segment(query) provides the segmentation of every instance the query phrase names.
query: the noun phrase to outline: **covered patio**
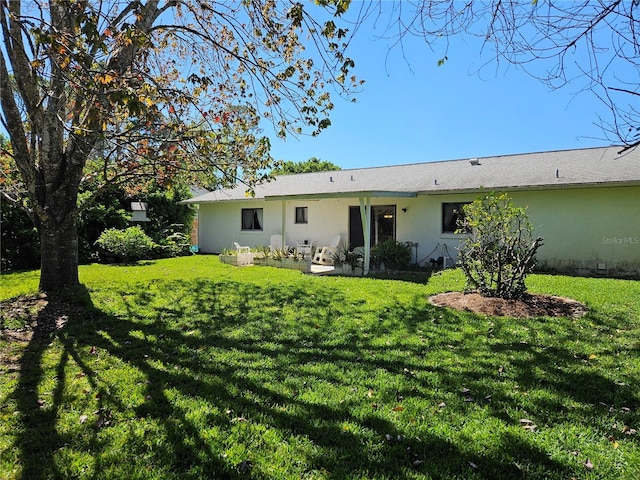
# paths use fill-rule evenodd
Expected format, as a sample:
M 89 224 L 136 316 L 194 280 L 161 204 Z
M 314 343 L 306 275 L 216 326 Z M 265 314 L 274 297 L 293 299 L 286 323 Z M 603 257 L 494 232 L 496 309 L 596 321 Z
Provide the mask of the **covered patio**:
M 286 202 L 293 200 L 315 200 L 331 198 L 338 199 L 348 199 L 356 197 L 358 198 L 361 222 L 364 240 L 363 251 L 363 274 L 366 275 L 370 272 L 371 244 L 371 198 L 414 198 L 418 194 L 414 192 L 391 191 L 375 190 L 377 191 L 345 192 L 341 192 L 329 194 L 299 194 L 289 195 L 265 196 L 265 201 L 281 201 L 281 228 L 280 233 L 283 239 L 287 239 L 287 213 Z M 316 265 L 311 262 L 311 273 L 326 273 L 330 272 L 318 267 L 328 267 L 325 265 Z M 349 239 L 342 239 L 340 240 L 349 246 Z

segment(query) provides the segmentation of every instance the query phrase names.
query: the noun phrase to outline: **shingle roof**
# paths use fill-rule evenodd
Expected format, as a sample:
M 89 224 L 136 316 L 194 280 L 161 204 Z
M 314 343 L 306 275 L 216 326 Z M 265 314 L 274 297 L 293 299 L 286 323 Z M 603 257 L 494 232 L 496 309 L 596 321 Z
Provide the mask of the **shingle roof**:
M 274 181 L 255 187 L 255 198 L 275 199 L 284 197 L 411 196 L 419 194 L 471 191 L 480 189 L 500 190 L 552 188 L 565 188 L 602 185 L 640 185 L 640 149 L 619 154 L 621 147 L 603 147 L 577 150 L 556 151 L 434 162 L 278 176 Z M 203 203 L 249 199 L 242 185 L 234 188 L 214 191 L 185 201 L 189 203 Z

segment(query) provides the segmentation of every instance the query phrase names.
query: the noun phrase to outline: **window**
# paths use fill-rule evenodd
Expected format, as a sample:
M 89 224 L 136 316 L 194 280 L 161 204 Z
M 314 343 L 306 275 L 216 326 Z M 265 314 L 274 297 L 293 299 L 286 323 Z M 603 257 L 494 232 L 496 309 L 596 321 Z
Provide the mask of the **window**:
M 263 210 L 262 208 L 249 208 L 245 209 L 242 209 L 242 230 L 262 230 Z
M 455 203 L 442 203 L 442 233 L 454 233 L 458 227 L 459 223 L 464 217 L 463 206 L 471 202 L 459 202 Z
M 308 207 L 296 207 L 295 210 L 295 223 L 298 224 L 307 224 L 308 222 Z

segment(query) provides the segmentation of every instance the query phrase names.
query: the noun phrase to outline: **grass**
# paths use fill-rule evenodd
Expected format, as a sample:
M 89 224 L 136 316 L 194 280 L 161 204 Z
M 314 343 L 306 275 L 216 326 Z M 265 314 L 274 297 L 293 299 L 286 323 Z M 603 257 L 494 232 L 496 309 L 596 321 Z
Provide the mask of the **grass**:
M 0 377 L 0 478 L 185 479 L 215 478 L 234 479 L 400 479 L 627 479 L 640 478 L 640 384 L 640 282 L 534 275 L 528 281 L 531 291 L 572 297 L 587 304 L 590 312 L 582 319 L 544 318 L 524 320 L 483 316 L 433 307 L 426 302 L 429 294 L 463 288 L 461 273 L 451 270 L 432 276 L 427 283 L 374 279 L 305 276 L 298 272 L 262 267 L 236 268 L 218 263 L 217 257 L 196 256 L 133 266 L 81 266 L 80 277 L 90 295 L 91 308 L 68 311 L 68 324 L 56 332 L 34 337 L 29 344 L 0 340 L 5 360 Z M 31 293 L 37 288 L 37 271 L 2 276 L 2 298 Z

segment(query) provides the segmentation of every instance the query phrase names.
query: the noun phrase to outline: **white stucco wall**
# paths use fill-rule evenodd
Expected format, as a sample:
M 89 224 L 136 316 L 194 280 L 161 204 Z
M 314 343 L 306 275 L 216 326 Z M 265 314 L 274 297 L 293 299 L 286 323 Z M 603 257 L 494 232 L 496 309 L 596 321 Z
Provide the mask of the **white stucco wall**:
M 535 229 L 536 233 L 545 239 L 538 255 L 540 266 L 565 271 L 576 271 L 580 273 L 615 274 L 627 272 L 631 274 L 640 275 L 640 187 L 619 187 L 611 188 L 568 189 L 568 190 L 532 192 L 513 192 L 512 197 L 517 205 L 528 206 L 529 218 Z
M 280 234 L 282 230 L 282 201 L 249 200 L 240 202 L 225 202 L 199 205 L 199 246 L 203 253 L 218 253 L 224 248 L 231 248 L 234 241 L 247 246 L 269 245 L 271 235 Z M 321 245 L 329 243 L 335 235 L 341 235 L 342 239 L 347 238 L 348 228 L 349 201 L 345 199 L 318 200 L 299 201 L 285 201 L 286 223 L 286 240 L 288 245 L 295 245 L 297 241 L 313 241 Z M 263 208 L 263 231 L 241 231 L 241 212 L 242 208 Z M 305 224 L 295 224 L 295 207 L 307 207 L 309 223 Z
M 546 239 L 538 254 L 539 265 L 549 269 L 587 273 L 640 275 L 640 187 L 604 187 L 557 190 L 511 191 L 509 195 L 517 206 L 527 206 L 530 220 L 537 234 Z M 268 245 L 271 234 L 280 234 L 282 227 L 282 201 L 247 200 L 240 202 L 223 202 L 199 205 L 199 245 L 203 253 L 216 253 L 225 248 L 230 248 L 234 241 L 251 246 Z M 371 198 L 371 205 L 396 205 L 396 240 L 418 242 L 417 259 L 423 266 L 433 257 L 448 256 L 455 262 L 460 236 L 452 234 L 442 234 L 441 229 L 442 203 L 473 201 L 477 194 L 457 194 L 422 195 L 415 198 Z M 308 240 L 327 245 L 335 235 L 340 234 L 343 241 L 348 241 L 349 219 L 349 206 L 359 206 L 358 198 L 317 200 L 291 200 L 285 202 L 287 243 L 294 246 L 296 241 Z M 263 232 L 241 232 L 241 208 L 264 208 Z M 308 207 L 309 224 L 295 225 L 295 207 Z

